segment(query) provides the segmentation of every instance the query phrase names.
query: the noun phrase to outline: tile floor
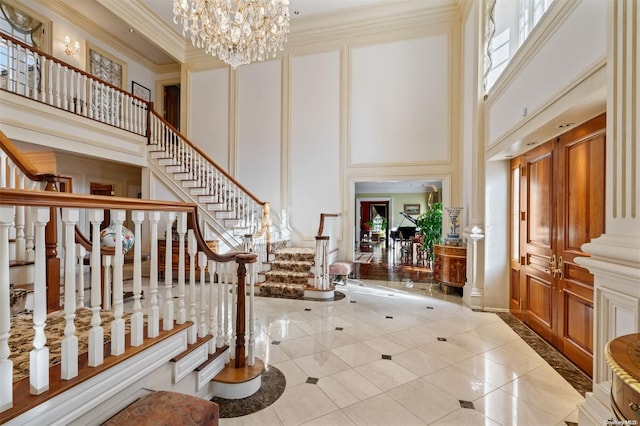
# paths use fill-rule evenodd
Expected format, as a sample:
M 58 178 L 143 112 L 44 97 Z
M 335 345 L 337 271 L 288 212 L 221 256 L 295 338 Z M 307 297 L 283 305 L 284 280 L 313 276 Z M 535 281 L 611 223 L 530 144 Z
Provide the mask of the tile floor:
M 249 415 L 221 420 L 220 425 L 399 425 L 563 425 L 578 423 L 577 405 L 584 398 L 495 314 L 472 311 L 462 305 L 459 296 L 441 294 L 436 285 L 421 284 L 408 288 L 405 283 L 364 280 L 337 289 L 347 295 L 337 302 L 317 302 L 257 297 L 255 310 L 257 326 L 256 347 L 258 356 L 268 365 L 273 365 L 286 376 L 286 388 L 281 397 L 269 407 Z

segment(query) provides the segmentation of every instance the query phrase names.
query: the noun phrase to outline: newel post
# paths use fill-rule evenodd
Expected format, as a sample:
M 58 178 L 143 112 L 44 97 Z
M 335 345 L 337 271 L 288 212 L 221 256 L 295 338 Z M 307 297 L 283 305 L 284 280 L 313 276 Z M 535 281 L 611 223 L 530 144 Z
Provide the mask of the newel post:
M 57 256 L 57 225 L 58 219 L 56 207 L 52 206 L 50 209 L 50 219 L 45 228 L 46 265 L 47 301 L 47 313 L 60 310 L 60 275 L 61 267 L 60 260 Z M 57 184 L 52 178 L 46 181 L 45 191 L 59 192 Z
M 246 363 L 245 336 L 246 330 L 246 278 L 247 272 L 246 263 L 256 263 L 256 254 L 240 254 L 235 257 L 238 264 L 237 277 L 237 299 L 236 322 L 235 360 L 235 368 L 241 368 L 245 367 Z

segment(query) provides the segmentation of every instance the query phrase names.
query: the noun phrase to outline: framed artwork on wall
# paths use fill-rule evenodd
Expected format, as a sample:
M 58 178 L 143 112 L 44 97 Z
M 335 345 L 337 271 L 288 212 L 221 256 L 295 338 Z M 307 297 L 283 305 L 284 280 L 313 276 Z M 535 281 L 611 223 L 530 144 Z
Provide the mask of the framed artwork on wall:
M 150 89 L 132 80 L 132 94 L 135 96 L 148 102 L 150 101 Z
M 409 215 L 419 215 L 420 213 L 420 204 L 403 204 L 403 212 Z

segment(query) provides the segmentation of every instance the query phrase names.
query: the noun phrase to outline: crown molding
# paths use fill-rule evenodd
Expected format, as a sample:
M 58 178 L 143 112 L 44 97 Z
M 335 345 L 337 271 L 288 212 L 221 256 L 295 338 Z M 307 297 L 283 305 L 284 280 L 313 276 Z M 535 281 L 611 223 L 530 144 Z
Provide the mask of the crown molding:
M 102 5 L 134 28 L 140 34 L 161 48 L 169 55 L 177 61 L 181 63 L 185 63 L 185 52 L 186 42 L 184 38 L 162 19 L 157 16 L 143 4 L 135 0 L 126 1 L 116 0 L 96 0 Z
M 181 69 L 181 65 L 178 63 L 170 63 L 168 64 L 158 65 L 154 67 L 153 71 L 157 74 L 159 74 L 180 73 Z
M 34 0 L 39 4 L 48 9 L 92 36 L 119 52 L 133 59 L 142 65 L 150 69 L 154 69 L 157 64 L 151 61 L 138 51 L 125 44 L 104 30 L 96 23 L 87 18 L 65 3 L 60 0 Z
M 445 23 L 460 19 L 460 12 L 458 0 L 407 0 L 384 3 L 377 5 L 360 7 L 334 13 L 317 15 L 297 19 L 292 21 L 287 46 L 294 47 L 322 42 L 342 42 L 347 39 L 384 33 L 402 31 L 407 31 L 418 28 L 425 28 L 440 23 Z

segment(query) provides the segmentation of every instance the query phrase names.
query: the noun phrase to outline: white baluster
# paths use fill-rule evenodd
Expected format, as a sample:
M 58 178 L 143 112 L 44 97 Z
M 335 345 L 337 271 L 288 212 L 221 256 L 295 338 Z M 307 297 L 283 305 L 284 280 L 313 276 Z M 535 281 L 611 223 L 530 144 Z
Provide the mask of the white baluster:
M 225 344 L 230 345 L 230 304 L 229 300 L 230 288 L 230 281 L 232 281 L 230 270 L 230 262 L 226 262 L 224 265 L 225 272 L 224 289 L 224 304 L 225 308 L 224 313 L 224 337 Z
M 87 117 L 88 113 L 87 108 L 89 103 L 89 99 L 87 95 L 87 76 L 83 74 L 81 78 L 82 80 L 82 95 L 79 101 L 82 106 L 82 115 Z
M 215 335 L 216 339 L 216 347 L 221 349 L 224 345 L 224 329 L 223 327 L 225 311 L 223 297 L 223 285 L 225 264 L 220 264 L 216 265 L 216 262 L 209 260 L 208 263 L 210 274 L 210 301 L 209 306 L 211 322 L 210 323 L 210 332 L 212 335 L 215 328 L 216 332 Z M 215 278 L 215 274 L 210 271 L 217 271 L 218 282 L 217 285 L 218 293 L 217 302 L 215 297 L 214 297 L 213 284 Z M 214 306 L 217 306 L 217 328 L 214 322 Z
M 46 279 L 46 258 L 45 235 L 45 227 L 50 218 L 50 211 L 49 207 L 36 207 L 34 211 L 35 245 L 34 286 L 33 299 L 33 311 L 34 333 L 33 348 L 30 353 L 30 393 L 33 395 L 39 395 L 49 389 L 49 349 L 46 345 L 46 337 L 45 333 L 47 304 Z
M 158 299 L 158 223 L 160 219 L 160 212 L 153 211 L 148 214 L 149 221 L 151 249 L 150 268 L 149 287 L 150 297 L 148 309 L 148 329 L 147 333 L 148 337 L 153 338 L 159 336 L 159 323 L 160 313 Z
M 48 102 L 46 102 L 50 105 L 54 105 L 54 95 L 53 88 L 54 86 L 53 81 L 53 77 L 54 67 L 57 65 L 51 60 L 49 60 L 48 65 L 49 63 L 48 71 L 47 88 Z
M 188 243 L 189 265 L 190 269 L 189 274 L 189 306 L 190 304 L 189 315 L 190 320 L 193 324 L 188 331 L 188 341 L 191 345 L 197 341 L 197 327 L 196 304 L 196 295 L 195 272 L 196 263 L 197 245 L 196 239 L 193 230 L 189 228 L 188 233 Z M 204 292 L 201 292 L 200 299 L 204 298 Z
M 77 305 L 80 307 L 84 307 L 84 295 L 85 291 L 84 280 L 84 258 L 86 254 L 86 249 L 82 245 L 78 244 L 76 245 L 77 267 Z
M 179 212 L 177 219 L 177 231 L 179 236 L 178 253 L 178 303 L 176 319 L 177 324 L 184 324 L 186 321 L 185 292 L 185 252 L 184 248 L 185 238 L 185 234 L 187 230 L 187 212 Z
M 198 265 L 200 269 L 200 303 L 198 329 L 198 337 L 202 338 L 206 336 L 207 332 L 206 315 L 207 308 L 206 285 L 206 275 L 207 257 L 204 252 L 198 252 Z M 213 328 L 214 314 L 213 309 L 214 305 L 210 305 L 210 328 L 213 334 L 214 326 Z M 210 279 L 209 294 L 209 298 L 211 298 L 213 293 L 213 278 Z M 212 277 L 213 275 L 210 269 L 213 263 L 213 260 L 209 265 L 209 271 L 210 277 Z
M 47 96 L 46 95 L 46 90 L 47 84 L 46 75 L 47 75 L 46 71 L 50 66 L 50 61 L 44 56 L 40 56 L 39 59 L 41 64 L 41 68 L 39 76 L 40 81 L 39 82 L 40 89 L 39 98 L 40 102 L 46 103 Z
M 0 188 L 7 188 L 7 163 L 8 157 L 6 153 L 4 151 L 0 151 Z
M 134 238 L 136 238 L 134 245 L 133 290 L 134 303 L 133 306 L 133 313 L 131 317 L 131 346 L 138 346 L 142 344 L 144 339 L 143 329 L 144 325 L 142 307 L 141 303 L 142 283 L 141 246 L 142 248 L 141 235 L 141 225 L 144 219 L 144 211 L 132 211 L 131 218 L 134 223 Z
M 112 272 L 113 256 L 109 255 L 105 255 L 102 260 L 103 268 L 103 308 L 106 310 L 111 310 L 112 304 L 112 293 L 111 289 L 112 283 Z
M 22 261 L 26 260 L 26 251 L 25 228 L 25 206 L 16 206 L 15 222 L 16 238 L 15 242 L 16 258 L 17 261 Z M 18 176 L 18 189 L 25 189 L 25 176 L 19 169 L 17 170 Z
M 75 334 L 76 329 L 74 322 L 76 306 L 76 298 L 75 294 L 76 290 L 75 276 L 74 272 L 76 259 L 75 252 L 75 227 L 79 219 L 79 209 L 65 208 L 62 211 L 62 218 L 65 228 L 64 237 L 65 241 L 64 250 L 64 266 L 65 270 L 64 289 L 64 302 L 65 322 L 64 337 L 61 344 L 61 379 L 66 380 L 74 378 L 78 375 L 78 338 Z
M 123 244 L 123 229 L 122 225 L 125 219 L 126 211 L 122 210 L 111 210 L 111 219 L 114 225 L 115 231 L 115 247 L 113 273 L 112 299 L 114 315 L 114 319 L 111 325 L 111 354 L 116 356 L 124 353 L 125 347 L 125 322 L 123 318 L 123 267 L 124 263 Z
M 33 67 L 31 71 L 31 76 L 32 76 L 31 80 L 32 84 L 30 88 L 30 94 L 31 98 L 37 100 L 39 94 L 37 89 L 39 88 L 37 83 L 39 79 L 38 68 L 35 64 L 37 64 L 40 62 L 40 58 L 38 54 L 34 52 L 33 55 Z
M 14 206 L 8 206 L 0 205 L 0 412 L 13 407 L 13 362 L 9 359 L 10 351 L 8 342 L 11 324 L 10 319 L 10 298 L 9 249 L 9 235 L 8 231 L 13 222 L 14 210 Z
M 88 352 L 89 366 L 94 367 L 102 364 L 104 360 L 104 330 L 101 324 L 100 310 L 101 306 L 101 285 L 100 244 L 100 227 L 104 217 L 104 211 L 101 209 L 90 209 L 88 214 L 92 232 L 92 243 L 90 267 L 91 273 L 91 290 L 90 303 L 92 312 L 91 327 L 89 334 Z M 105 287 L 108 287 L 109 282 L 105 280 Z
M 62 86 L 61 91 L 62 105 L 65 110 L 69 110 L 70 98 L 69 94 L 68 81 L 69 78 L 68 73 L 68 68 L 64 66 L 62 76 Z
M 61 106 L 61 102 L 60 91 L 61 85 L 60 78 L 61 74 L 60 69 L 61 69 L 61 65 L 60 63 L 56 63 L 56 72 L 55 79 L 56 77 L 55 92 L 55 102 L 54 106 L 58 107 L 59 109 Z
M 166 215 L 166 231 L 165 235 L 166 239 L 165 275 L 165 292 L 163 308 L 163 330 L 169 330 L 173 329 L 174 313 L 174 305 L 172 293 L 172 225 L 177 215 L 173 212 L 168 212 Z

